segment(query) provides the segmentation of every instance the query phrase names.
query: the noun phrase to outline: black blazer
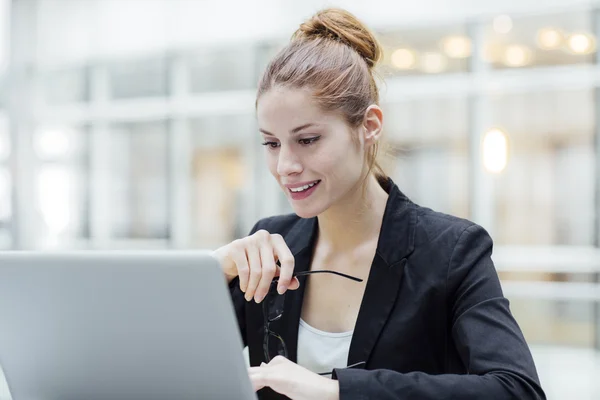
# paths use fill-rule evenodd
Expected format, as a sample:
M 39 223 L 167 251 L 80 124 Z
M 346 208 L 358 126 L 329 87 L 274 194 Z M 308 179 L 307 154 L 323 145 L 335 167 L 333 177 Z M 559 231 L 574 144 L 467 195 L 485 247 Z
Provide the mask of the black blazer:
M 390 179 L 386 190 L 389 194 L 376 251 L 357 319 L 350 347 L 347 365 L 365 361 L 365 369 L 335 369 L 332 376 L 340 382 L 340 400 L 376 399 L 545 399 L 530 351 L 504 297 L 492 259 L 492 240 L 483 228 L 466 220 L 439 213 L 412 203 Z M 251 232 L 261 229 L 281 234 L 295 257 L 295 271 L 309 270 L 318 226 L 317 218 L 303 219 L 293 214 L 263 219 L 256 224 Z M 258 366 L 263 360 L 263 326 L 262 305 L 245 301 L 236 277 L 229 286 L 244 344 L 248 346 L 251 366 Z M 312 278 L 300 277 L 300 289 L 286 292 L 283 318 L 271 324 L 271 329 L 279 333 L 287 344 L 290 360 L 296 362 L 298 330 L 304 291 Z M 286 398 L 265 387 L 259 394 L 260 399 L 279 399 Z

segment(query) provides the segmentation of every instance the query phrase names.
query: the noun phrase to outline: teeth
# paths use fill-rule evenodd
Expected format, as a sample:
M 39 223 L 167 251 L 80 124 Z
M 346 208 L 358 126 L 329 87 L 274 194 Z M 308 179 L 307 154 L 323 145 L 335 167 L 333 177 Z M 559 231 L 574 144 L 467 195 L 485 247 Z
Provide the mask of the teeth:
M 293 192 L 300 192 L 304 191 L 313 186 L 319 182 L 313 182 L 313 183 L 305 185 L 301 187 L 295 188 L 294 188 L 289 189 Z

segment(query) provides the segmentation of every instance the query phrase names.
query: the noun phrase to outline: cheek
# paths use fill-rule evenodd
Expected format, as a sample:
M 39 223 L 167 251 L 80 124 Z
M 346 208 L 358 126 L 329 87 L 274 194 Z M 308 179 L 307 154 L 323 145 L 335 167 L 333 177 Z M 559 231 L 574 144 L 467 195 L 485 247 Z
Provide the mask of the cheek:
M 353 175 L 354 171 L 361 170 L 363 159 L 356 143 L 349 141 L 332 149 L 331 153 L 327 155 L 328 163 L 331 169 L 335 171 L 336 174 L 343 174 L 344 176 Z
M 321 153 L 316 157 L 312 158 L 308 165 L 312 165 L 314 169 L 327 177 L 330 183 L 336 186 L 340 184 L 345 185 L 345 181 L 354 175 L 355 164 L 359 164 L 354 153 L 348 154 L 348 149 L 343 146 L 335 146 Z

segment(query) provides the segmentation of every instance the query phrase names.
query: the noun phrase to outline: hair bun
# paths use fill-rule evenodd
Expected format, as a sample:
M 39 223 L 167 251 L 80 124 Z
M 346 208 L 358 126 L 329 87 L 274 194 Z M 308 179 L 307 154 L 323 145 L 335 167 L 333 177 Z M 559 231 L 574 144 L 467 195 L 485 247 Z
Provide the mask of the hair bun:
M 367 63 L 369 67 L 374 67 L 381 57 L 381 47 L 375 37 L 367 27 L 356 18 L 353 14 L 341 9 L 330 8 L 317 12 L 313 17 L 301 24 L 299 28 L 294 34 L 293 38 L 324 38 L 339 41 L 349 46 L 359 53 Z

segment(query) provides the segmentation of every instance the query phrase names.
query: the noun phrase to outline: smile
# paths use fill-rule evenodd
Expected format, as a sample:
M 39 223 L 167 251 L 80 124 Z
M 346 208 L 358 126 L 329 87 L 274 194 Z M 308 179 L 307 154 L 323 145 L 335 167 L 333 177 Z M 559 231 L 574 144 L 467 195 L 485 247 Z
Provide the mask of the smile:
M 289 189 L 291 192 L 296 193 L 305 191 L 314 186 L 320 182 L 320 180 L 309 184 L 305 185 L 301 187 L 295 188 L 292 189 L 292 188 Z

